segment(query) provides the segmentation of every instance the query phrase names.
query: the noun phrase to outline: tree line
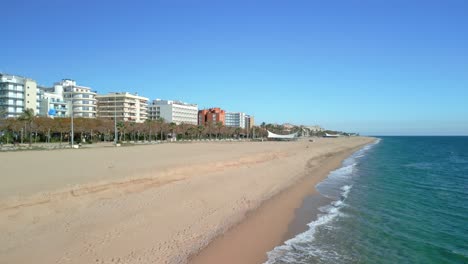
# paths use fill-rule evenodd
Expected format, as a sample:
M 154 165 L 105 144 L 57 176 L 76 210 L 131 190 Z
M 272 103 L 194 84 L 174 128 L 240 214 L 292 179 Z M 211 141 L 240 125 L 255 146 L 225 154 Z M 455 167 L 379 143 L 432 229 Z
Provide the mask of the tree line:
M 143 123 L 138 123 L 122 121 L 117 121 L 117 129 L 118 141 L 139 141 L 166 140 L 171 138 L 184 139 L 209 139 L 232 138 L 242 138 L 265 137 L 267 133 L 264 127 L 254 127 L 250 129 L 227 127 L 220 122 L 214 123 L 208 123 L 204 126 L 200 125 L 168 123 L 162 118 L 156 120 L 147 120 Z M 7 144 L 14 143 L 24 143 L 26 142 L 30 144 L 42 142 L 57 142 L 62 143 L 71 141 L 71 118 L 54 118 L 35 116 L 33 110 L 27 109 L 17 118 L 12 118 L 0 119 L 0 142 Z M 115 124 L 113 119 L 101 118 L 73 118 L 74 141 L 78 143 L 110 142 L 115 140 Z

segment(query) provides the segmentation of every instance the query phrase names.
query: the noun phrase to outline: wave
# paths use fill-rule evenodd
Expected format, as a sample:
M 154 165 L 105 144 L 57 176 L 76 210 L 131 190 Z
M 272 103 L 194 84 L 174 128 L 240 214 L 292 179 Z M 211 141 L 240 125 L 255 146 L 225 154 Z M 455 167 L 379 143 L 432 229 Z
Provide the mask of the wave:
M 264 264 L 273 264 L 278 262 L 283 263 L 301 263 L 301 259 L 308 255 L 312 255 L 316 256 L 321 254 L 320 249 L 316 248 L 310 248 L 310 242 L 315 239 L 314 235 L 316 231 L 317 227 L 324 225 L 330 222 L 338 216 L 344 216 L 340 209 L 348 205 L 345 202 L 352 188 L 352 184 L 347 183 L 355 171 L 359 159 L 365 156 L 370 149 L 382 140 L 378 139 L 373 143 L 367 145 L 354 153 L 350 157 L 343 161 L 343 166 L 338 169 L 331 172 L 326 179 L 316 186 L 321 195 L 335 200 L 328 205 L 318 208 L 321 213 L 316 220 L 308 224 L 308 230 L 288 240 L 282 245 L 276 247 L 267 253 L 268 259 Z M 336 189 L 336 185 L 341 187 Z
M 340 209 L 346 205 L 341 201 L 335 201 L 330 205 L 319 208 L 319 210 L 325 213 L 319 216 L 318 219 L 308 224 L 309 228 L 308 230 L 287 241 L 282 245 L 275 248 L 271 251 L 267 253 L 268 259 L 266 264 L 272 264 L 279 260 L 286 263 L 298 263 L 298 259 L 302 258 L 306 252 L 310 254 L 314 254 L 306 246 L 304 242 L 309 242 L 314 240 L 314 235 L 317 227 L 325 224 L 329 222 L 335 218 L 340 214 Z M 349 190 L 352 187 L 348 186 Z

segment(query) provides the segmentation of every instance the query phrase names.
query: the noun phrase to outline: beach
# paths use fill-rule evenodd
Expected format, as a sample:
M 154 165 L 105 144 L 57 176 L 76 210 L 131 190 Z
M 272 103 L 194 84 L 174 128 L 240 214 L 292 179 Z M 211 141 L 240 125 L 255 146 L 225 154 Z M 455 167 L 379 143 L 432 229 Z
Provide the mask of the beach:
M 362 137 L 345 137 L 333 139 L 318 138 L 313 142 L 306 140 L 294 142 L 212 142 L 151 145 L 115 148 L 109 147 L 88 149 L 0 153 L 0 164 L 2 169 L 0 191 L 0 263 L 187 263 L 263 263 L 266 259 L 266 252 L 283 241 L 293 218 L 295 208 L 299 207 L 303 198 L 315 191 L 314 186 L 340 165 L 345 158 L 374 139 Z

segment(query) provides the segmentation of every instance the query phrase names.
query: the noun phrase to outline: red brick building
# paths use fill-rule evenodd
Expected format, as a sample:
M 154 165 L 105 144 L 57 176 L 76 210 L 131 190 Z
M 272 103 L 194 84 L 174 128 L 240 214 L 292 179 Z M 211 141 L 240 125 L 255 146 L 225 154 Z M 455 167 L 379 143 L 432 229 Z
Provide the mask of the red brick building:
M 221 122 L 224 126 L 225 124 L 225 111 L 220 108 L 211 108 L 209 109 L 204 109 L 199 111 L 198 116 L 198 124 L 201 125 L 205 125 L 210 122 L 214 124 L 218 122 Z

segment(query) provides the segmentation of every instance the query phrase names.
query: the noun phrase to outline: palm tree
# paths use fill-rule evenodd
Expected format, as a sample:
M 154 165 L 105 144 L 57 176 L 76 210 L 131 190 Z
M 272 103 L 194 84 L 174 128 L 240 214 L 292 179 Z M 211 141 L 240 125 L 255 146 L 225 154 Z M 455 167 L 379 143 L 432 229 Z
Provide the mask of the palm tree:
M 117 129 L 119 133 L 120 131 L 120 140 L 118 141 L 122 141 L 125 140 L 125 126 L 126 128 L 124 121 L 121 121 L 117 123 Z
M 24 121 L 26 123 L 29 133 L 29 147 L 33 146 L 32 145 L 32 127 L 34 120 L 35 115 L 33 109 L 27 109 L 23 111 L 19 118 L 20 121 Z

